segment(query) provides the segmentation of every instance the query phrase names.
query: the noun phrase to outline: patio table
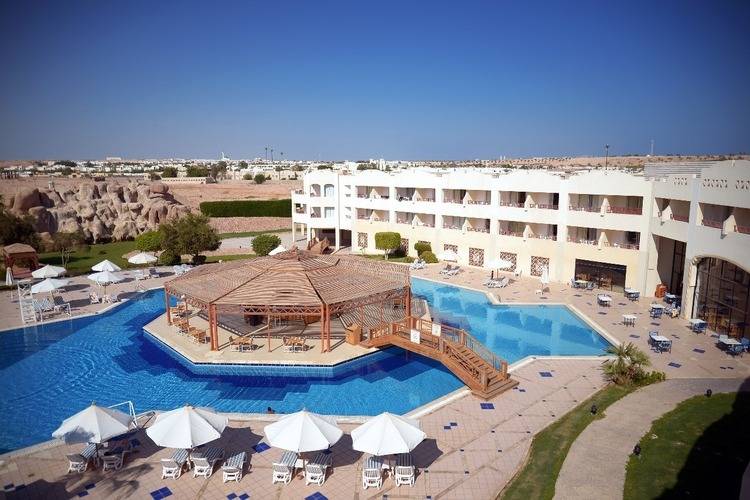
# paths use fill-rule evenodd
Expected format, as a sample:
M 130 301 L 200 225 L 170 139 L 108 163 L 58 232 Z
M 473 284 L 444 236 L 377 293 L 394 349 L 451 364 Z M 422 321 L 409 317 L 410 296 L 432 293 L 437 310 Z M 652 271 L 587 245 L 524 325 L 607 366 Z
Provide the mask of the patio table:
M 706 321 L 697 318 L 693 318 L 689 320 L 689 322 L 692 330 L 697 332 L 702 331 L 706 324 Z
M 667 293 L 664 297 L 665 302 L 670 303 L 670 304 L 677 300 L 677 296 L 674 294 Z
M 730 347 L 733 346 L 742 345 L 741 342 L 736 340 L 736 339 L 730 337 L 728 338 L 719 338 L 718 342 Z
M 623 320 L 623 324 L 626 325 L 635 326 L 636 319 L 636 315 L 630 314 L 623 314 L 622 316 Z
M 652 304 L 651 304 L 650 308 L 653 309 L 664 309 L 664 305 L 656 303 Z
M 597 296 L 597 301 L 598 301 L 600 305 L 606 306 L 610 305 L 612 300 L 610 296 L 604 295 L 601 295 Z
M 589 282 L 586 280 L 577 279 L 576 281 L 575 279 L 575 284 L 580 288 L 585 288 L 588 284 Z

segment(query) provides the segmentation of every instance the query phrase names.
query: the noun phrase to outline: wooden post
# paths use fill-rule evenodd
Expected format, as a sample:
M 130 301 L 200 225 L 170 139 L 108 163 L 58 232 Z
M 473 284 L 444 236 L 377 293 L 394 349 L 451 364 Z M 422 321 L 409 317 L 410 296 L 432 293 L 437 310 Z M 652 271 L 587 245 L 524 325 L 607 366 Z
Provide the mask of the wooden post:
M 331 341 L 330 343 L 331 335 L 331 312 L 330 307 L 326 307 L 326 352 L 330 352 L 331 348 Z
M 410 317 L 411 315 L 411 298 L 410 287 L 408 286 L 406 287 L 405 296 L 405 316 Z
M 321 332 L 320 337 L 321 349 L 321 353 L 325 352 L 324 338 L 325 332 L 325 309 L 326 311 L 325 305 L 321 305 Z
M 211 347 L 211 351 L 218 351 L 218 335 L 217 320 L 216 307 L 214 304 L 210 304 L 208 313 Z
M 165 287 L 164 292 L 166 315 L 168 325 L 172 325 L 171 313 L 170 308 L 170 297 L 169 293 Z

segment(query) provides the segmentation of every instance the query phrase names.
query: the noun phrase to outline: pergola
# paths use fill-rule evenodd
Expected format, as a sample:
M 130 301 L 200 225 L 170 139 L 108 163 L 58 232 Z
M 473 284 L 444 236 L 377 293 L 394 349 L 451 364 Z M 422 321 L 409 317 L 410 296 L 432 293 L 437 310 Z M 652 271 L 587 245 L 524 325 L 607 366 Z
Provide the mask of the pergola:
M 170 296 L 175 296 L 195 307 L 207 312 L 211 350 L 218 350 L 218 314 L 223 313 L 250 316 L 320 318 L 321 353 L 330 351 L 331 318 L 344 313 L 355 311 L 367 306 L 402 299 L 406 311 L 410 311 L 410 293 L 409 270 L 407 266 L 349 256 L 320 255 L 295 248 L 276 255 L 202 266 L 165 283 L 165 300 L 168 324 L 172 322 L 169 308 Z
M 38 268 L 38 255 L 35 249 L 29 245 L 20 243 L 15 243 L 2 247 L 2 251 L 6 269 L 12 269 L 15 277 L 26 277 L 30 276 L 30 272 Z M 28 268 L 22 267 L 18 264 L 23 263 L 28 264 Z

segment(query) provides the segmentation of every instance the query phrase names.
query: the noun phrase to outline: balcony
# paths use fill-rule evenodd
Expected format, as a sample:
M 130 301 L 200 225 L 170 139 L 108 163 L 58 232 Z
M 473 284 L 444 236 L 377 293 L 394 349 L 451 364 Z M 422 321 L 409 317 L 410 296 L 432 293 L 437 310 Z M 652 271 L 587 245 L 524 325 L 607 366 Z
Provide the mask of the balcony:
M 579 211 L 593 213 L 597 213 L 601 211 L 600 207 L 593 207 L 579 206 L 569 205 L 569 210 L 574 211 Z
M 550 204 L 544 204 L 538 203 L 540 204 L 531 203 L 533 204 L 529 204 L 529 208 L 543 209 L 554 210 L 558 210 L 558 205 Z
M 750 234 L 750 226 L 736 225 L 734 227 L 734 231 L 738 233 L 746 234 Z
M 671 215 L 670 213 L 670 219 L 673 220 L 680 222 L 685 222 L 685 223 L 689 222 L 689 216 L 685 216 L 672 213 Z
M 498 233 L 503 236 L 520 237 L 518 238 L 523 237 L 523 233 L 521 232 L 506 230 L 502 230 L 502 228 Z
M 598 240 L 588 240 L 581 238 L 577 238 L 572 236 L 568 236 L 567 241 L 571 243 L 585 244 L 586 245 L 597 246 L 598 244 Z
M 557 239 L 556 235 L 533 234 L 532 234 L 528 234 L 527 238 L 533 239 L 537 239 L 546 240 L 556 241 Z
M 703 218 L 702 221 L 702 225 L 708 227 L 719 229 L 722 229 L 723 225 L 723 222 L 718 220 Z
M 605 246 L 615 248 L 630 249 L 635 250 L 639 250 L 639 244 L 635 243 L 606 243 Z
M 479 200 L 469 200 L 468 199 L 467 204 L 472 205 L 490 205 L 490 203 L 489 201 Z
M 609 206 L 607 210 L 608 213 L 622 214 L 633 215 L 642 215 L 642 208 L 638 207 L 625 207 Z
M 485 233 L 489 234 L 489 229 L 485 228 L 474 228 L 470 226 L 465 229 L 469 232 L 476 232 Z
M 524 203 L 505 201 L 500 200 L 502 201 L 499 201 L 499 206 L 504 207 L 520 208 L 524 208 Z

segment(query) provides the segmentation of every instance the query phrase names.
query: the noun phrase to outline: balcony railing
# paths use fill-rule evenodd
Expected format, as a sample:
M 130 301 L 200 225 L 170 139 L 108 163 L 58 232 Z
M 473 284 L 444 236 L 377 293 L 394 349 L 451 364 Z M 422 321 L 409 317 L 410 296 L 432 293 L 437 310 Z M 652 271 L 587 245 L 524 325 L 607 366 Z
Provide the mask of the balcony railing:
M 489 229 L 487 228 L 476 228 L 468 226 L 466 230 L 469 232 L 474 232 L 489 233 Z
M 449 224 L 444 223 L 443 226 L 444 229 L 460 230 L 462 229 L 461 226 Z
M 528 234 L 528 238 L 536 239 L 549 240 L 556 241 L 557 238 L 556 235 L 532 234 Z
M 625 207 L 609 206 L 607 211 L 610 213 L 622 214 L 637 215 L 642 215 L 642 208 L 638 207 L 637 208 L 631 207 Z
M 505 236 L 518 237 L 522 237 L 523 233 L 500 229 L 499 234 Z
M 736 225 L 734 227 L 735 232 L 741 233 L 744 234 L 750 234 L 750 226 Z
M 703 218 L 702 221 L 702 225 L 708 227 L 720 229 L 723 227 L 723 222 L 718 220 Z
M 596 212 L 600 212 L 600 207 L 593 207 L 579 206 L 569 205 L 569 210 L 574 211 L 581 211 L 594 213 Z
M 670 215 L 670 219 L 681 222 L 686 222 L 686 224 L 689 220 L 689 216 L 678 215 L 673 213 L 671 214 Z
M 467 204 L 474 205 L 490 205 L 490 203 L 489 201 L 479 200 L 469 200 L 468 199 Z
M 598 244 L 598 240 L 587 240 L 583 238 L 577 238 L 570 236 L 568 236 L 567 241 L 569 242 L 583 244 L 589 245 L 593 245 L 594 246 Z
M 637 243 L 606 243 L 605 246 L 617 248 L 629 249 L 638 250 L 639 248 L 639 244 Z
M 502 201 L 503 200 L 499 201 L 499 206 L 504 207 L 508 207 L 521 208 L 525 207 L 523 203 L 514 202 Z
M 413 224 L 418 227 L 424 227 L 433 228 L 435 227 L 434 223 L 417 222 Z
M 300 189 L 298 189 L 293 191 L 293 194 L 297 194 L 302 195 L 304 194 L 304 190 Z
M 444 203 L 461 204 L 464 202 L 462 200 L 448 199 L 443 199 Z
M 546 209 L 554 210 L 558 210 L 558 205 L 550 204 L 535 204 L 533 203 L 529 205 L 529 208 Z

